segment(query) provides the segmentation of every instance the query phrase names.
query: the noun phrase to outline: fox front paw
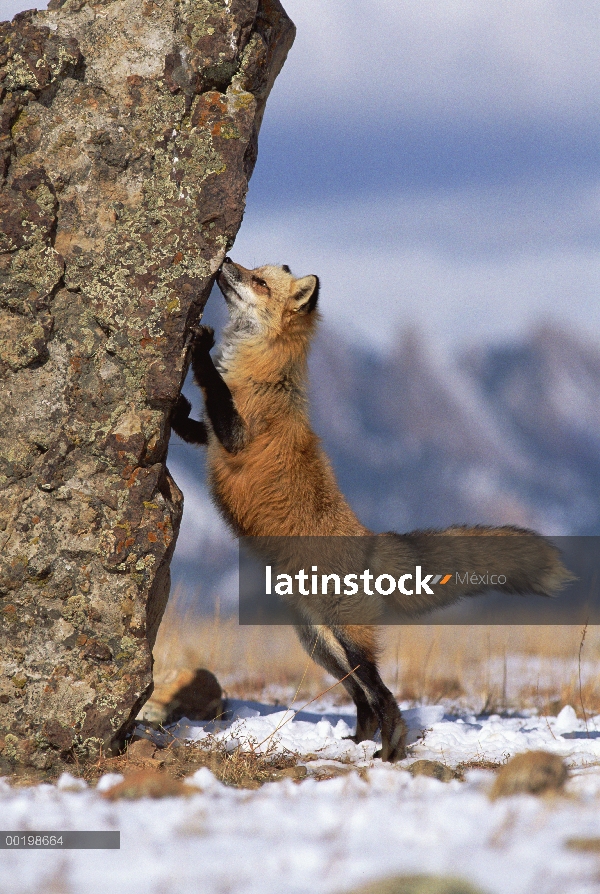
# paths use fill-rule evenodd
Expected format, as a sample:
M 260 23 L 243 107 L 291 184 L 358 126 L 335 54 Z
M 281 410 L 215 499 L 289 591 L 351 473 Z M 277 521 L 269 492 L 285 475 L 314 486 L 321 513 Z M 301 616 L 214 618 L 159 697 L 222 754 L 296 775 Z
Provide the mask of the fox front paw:
M 195 356 L 209 353 L 215 343 L 214 332 L 213 328 L 205 325 L 199 325 L 191 328 L 191 347 L 193 355 Z
M 191 402 L 182 394 L 180 394 L 173 408 L 171 416 L 171 424 L 176 429 L 178 424 L 185 422 L 189 417 L 191 410 Z

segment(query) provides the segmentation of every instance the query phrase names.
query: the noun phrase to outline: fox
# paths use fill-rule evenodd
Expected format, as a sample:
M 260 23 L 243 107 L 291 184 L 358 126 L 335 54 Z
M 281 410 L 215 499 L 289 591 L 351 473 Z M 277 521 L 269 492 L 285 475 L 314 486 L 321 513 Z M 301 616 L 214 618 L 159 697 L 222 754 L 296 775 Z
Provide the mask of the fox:
M 386 551 L 398 549 L 402 557 L 431 568 L 453 568 L 459 556 L 478 569 L 499 558 L 506 563 L 505 583 L 494 588 L 509 593 L 555 595 L 570 578 L 554 545 L 535 532 L 515 527 L 456 526 L 439 531 L 416 531 L 405 534 L 374 534 L 359 521 L 340 490 L 332 466 L 310 423 L 307 393 L 309 349 L 318 326 L 320 281 L 314 274 L 296 278 L 288 266 L 267 265 L 250 270 L 226 257 L 216 279 L 227 304 L 229 318 L 213 360 L 214 330 L 201 324 L 192 329 L 189 350 L 194 379 L 204 395 L 204 419 L 192 419 L 190 402 L 180 393 L 171 417 L 171 428 L 187 443 L 206 446 L 209 483 L 212 498 L 233 532 L 240 537 L 386 537 Z M 310 601 L 303 606 L 302 621 L 296 627 L 301 643 L 313 660 L 342 683 L 357 708 L 355 743 L 373 739 L 379 729 L 382 749 L 375 755 L 393 763 L 406 757 L 407 728 L 396 700 L 381 678 L 378 667 L 380 652 L 376 611 L 372 623 L 339 623 L 334 616 L 323 624 L 324 612 L 312 610 Z M 434 597 L 422 593 L 415 602 L 405 598 L 403 610 L 414 615 L 490 589 L 482 580 L 437 588 Z M 326 603 L 329 595 L 315 598 Z

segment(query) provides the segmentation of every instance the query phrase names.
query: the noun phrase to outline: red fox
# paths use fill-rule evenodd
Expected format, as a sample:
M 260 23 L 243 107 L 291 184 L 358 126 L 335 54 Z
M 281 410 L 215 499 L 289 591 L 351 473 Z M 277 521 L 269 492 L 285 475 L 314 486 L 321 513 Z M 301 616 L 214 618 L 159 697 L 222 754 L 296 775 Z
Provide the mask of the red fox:
M 329 462 L 309 422 L 307 400 L 307 354 L 318 320 L 319 279 L 313 275 L 295 279 L 287 266 L 264 266 L 250 271 L 226 258 L 216 279 L 228 305 L 229 318 L 215 364 L 209 353 L 214 344 L 213 330 L 202 325 L 192 332 L 191 362 L 195 378 L 204 393 L 206 415 L 204 422 L 190 419 L 190 403 L 181 394 L 171 418 L 172 427 L 186 442 L 207 445 L 210 483 L 213 498 L 235 533 L 240 536 L 271 537 L 363 536 L 372 534 L 357 518 L 340 491 Z M 381 758 L 393 762 L 405 756 L 406 728 L 396 701 L 379 676 L 375 626 L 313 623 L 308 622 L 297 627 L 302 644 L 315 661 L 342 682 L 358 709 L 355 742 L 372 739 L 379 727 L 382 741 Z M 452 569 L 458 548 L 464 558 L 466 540 L 472 567 L 486 567 L 485 559 L 511 556 L 505 585 L 497 588 L 510 592 L 552 595 L 569 578 L 556 549 L 539 535 L 515 528 L 455 527 L 444 531 L 391 535 L 427 568 Z M 437 606 L 486 590 L 485 584 L 468 584 L 441 590 L 442 595 L 421 598 L 418 609 Z M 455 536 L 440 537 L 435 534 L 463 535 L 460 548 Z M 505 536 L 483 538 L 479 535 L 510 535 L 510 550 Z

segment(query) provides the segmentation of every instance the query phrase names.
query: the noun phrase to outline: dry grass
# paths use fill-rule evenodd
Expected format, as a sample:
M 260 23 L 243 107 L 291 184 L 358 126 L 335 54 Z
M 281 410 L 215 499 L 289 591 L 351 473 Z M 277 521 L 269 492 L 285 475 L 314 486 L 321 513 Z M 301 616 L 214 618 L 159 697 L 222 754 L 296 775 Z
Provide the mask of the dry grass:
M 600 628 L 589 627 L 582 647 L 581 627 L 484 627 L 415 625 L 382 629 L 381 674 L 398 699 L 416 703 L 443 703 L 452 708 L 492 713 L 533 707 L 544 714 L 557 714 L 564 705 L 570 704 L 583 716 L 582 703 L 588 716 L 600 712 L 600 681 L 594 672 L 600 652 Z M 310 700 L 329 687 L 334 680 L 305 656 L 292 627 L 240 627 L 235 618 L 222 618 L 217 610 L 212 618 L 200 618 L 185 610 L 182 594 L 173 593 L 155 647 L 155 676 L 158 682 L 168 681 L 182 668 L 206 667 L 216 674 L 227 696 L 289 704 L 296 694 L 297 703 Z M 338 685 L 327 698 L 341 704 L 350 703 L 343 687 Z
M 399 698 L 417 702 L 443 701 L 463 708 L 490 713 L 534 707 L 544 714 L 556 714 L 569 703 L 583 716 L 583 706 L 588 714 L 600 713 L 600 682 L 594 672 L 600 652 L 600 628 L 588 628 L 580 663 L 581 627 L 466 627 L 411 627 L 387 629 L 383 663 L 384 676 Z
M 263 744 L 244 736 L 244 743 L 236 743 L 232 740 L 209 735 L 196 746 L 196 757 L 204 756 L 204 763 L 220 781 L 227 785 L 243 788 L 257 788 L 266 782 L 273 781 L 286 777 L 300 779 L 306 776 L 306 768 L 298 765 L 300 755 L 280 750 L 276 735 L 266 743 L 266 750 L 259 747 Z

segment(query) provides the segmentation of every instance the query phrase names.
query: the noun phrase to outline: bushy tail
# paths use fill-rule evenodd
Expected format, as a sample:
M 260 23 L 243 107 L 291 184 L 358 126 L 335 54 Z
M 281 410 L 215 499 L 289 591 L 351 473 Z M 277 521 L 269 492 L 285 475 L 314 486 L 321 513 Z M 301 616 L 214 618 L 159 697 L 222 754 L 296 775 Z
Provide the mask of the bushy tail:
M 492 589 L 514 594 L 556 595 L 566 583 L 574 578 L 561 562 L 559 550 L 545 538 L 531 531 L 514 527 L 456 526 L 441 531 L 429 530 L 411 532 L 403 535 L 392 533 L 382 535 L 377 548 L 378 566 L 387 568 L 410 569 L 412 576 L 405 579 L 404 590 L 413 592 L 401 593 L 397 587 L 393 594 L 393 603 L 404 615 L 415 616 L 434 608 L 448 606 L 467 596 L 475 596 Z

